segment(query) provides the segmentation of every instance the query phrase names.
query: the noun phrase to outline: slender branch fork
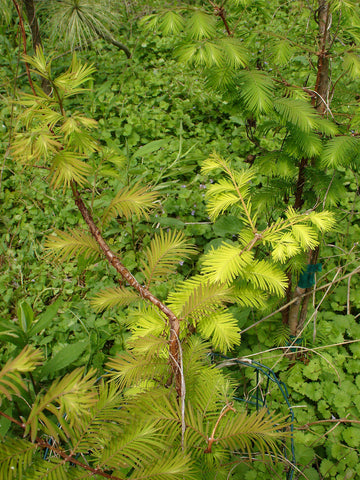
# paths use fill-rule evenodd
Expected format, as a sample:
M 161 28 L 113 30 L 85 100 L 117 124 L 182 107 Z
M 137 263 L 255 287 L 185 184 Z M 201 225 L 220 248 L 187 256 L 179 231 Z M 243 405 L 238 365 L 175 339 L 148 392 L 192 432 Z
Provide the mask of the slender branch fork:
M 131 287 L 132 287 L 139 293 L 141 297 L 149 301 L 162 312 L 168 319 L 170 328 L 169 353 L 170 364 L 175 378 L 175 385 L 178 397 L 181 398 L 185 395 L 184 391 L 184 382 L 182 378 L 182 373 L 179 367 L 181 365 L 179 336 L 180 330 L 180 321 L 171 310 L 156 297 L 145 287 L 140 284 L 126 267 L 121 262 L 107 244 L 80 195 L 76 183 L 72 180 L 71 187 L 76 204 L 93 237 L 94 237 L 108 261 Z M 20 8 L 16 0 L 12 0 L 15 6 L 17 11 L 23 37 L 24 49 L 26 55 L 26 35 L 22 16 Z M 26 64 L 29 82 L 34 95 L 37 95 L 33 85 L 28 64 Z M 62 115 L 66 116 L 59 96 L 57 95 Z
M 221 420 L 226 414 L 230 410 L 236 413 L 236 411 L 233 407 L 233 403 L 229 402 L 227 405 L 226 404 L 220 413 L 212 432 L 211 437 L 209 437 L 208 442 L 207 448 L 204 451 L 204 453 L 211 453 L 212 449 L 213 442 L 214 444 L 216 431 Z
M 156 297 L 145 287 L 140 284 L 126 267 L 121 262 L 107 244 L 80 195 L 74 182 L 72 182 L 71 186 L 75 200 L 77 206 L 92 235 L 95 239 L 109 262 L 123 278 L 126 282 L 138 292 L 141 297 L 149 301 L 161 311 L 163 312 L 168 319 L 170 327 L 170 339 L 169 343 L 170 361 L 175 378 L 176 390 L 179 398 L 183 398 L 183 384 L 181 372 L 179 367 L 181 363 L 180 354 L 180 347 L 178 342 L 180 330 L 180 321 L 171 310 Z

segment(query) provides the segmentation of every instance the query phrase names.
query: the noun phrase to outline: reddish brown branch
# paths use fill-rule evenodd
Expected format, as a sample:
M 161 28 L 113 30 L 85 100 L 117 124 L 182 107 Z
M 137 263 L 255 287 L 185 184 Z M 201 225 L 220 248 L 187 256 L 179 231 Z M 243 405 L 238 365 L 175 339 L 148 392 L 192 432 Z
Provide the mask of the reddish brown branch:
M 14 418 L 1 411 L 0 410 L 0 415 L 7 419 L 13 423 L 14 423 L 22 428 L 25 428 L 26 426 L 25 424 Z
M 212 449 L 213 442 L 214 444 L 216 431 L 221 420 L 226 414 L 227 412 L 231 410 L 231 411 L 236 412 L 234 408 L 233 409 L 233 404 L 234 403 L 230 402 L 223 408 L 217 420 L 212 432 L 211 436 L 208 440 L 207 448 L 204 451 L 204 453 L 211 453 Z
M 41 448 L 50 450 L 54 453 L 62 458 L 67 462 L 70 462 L 90 472 L 94 475 L 98 475 L 112 480 L 125 480 L 107 473 L 102 470 L 97 468 L 93 468 L 88 465 L 81 462 L 61 449 L 57 448 L 40 438 L 36 438 L 36 444 Z
M 13 0 L 14 5 L 17 11 L 19 20 L 20 28 L 22 34 L 23 42 L 23 52 L 25 56 L 27 54 L 26 45 L 26 35 L 22 16 L 20 8 L 16 0 Z M 29 66 L 27 62 L 25 62 L 25 65 L 28 78 L 31 89 L 34 95 L 36 95 L 36 93 L 32 80 Z
M 93 468 L 79 461 L 72 456 L 68 454 L 64 451 L 52 445 L 41 438 L 37 437 L 35 444 L 41 448 L 50 450 L 62 458 L 66 461 L 76 465 L 86 470 L 91 472 L 92 474 L 97 475 L 113 480 L 124 480 L 119 477 L 116 477 L 103 471 L 103 470 L 97 468 Z M 17 425 L 25 430 L 26 424 L 25 424 L 1 411 L 0 410 L 0 415 Z
M 295 195 L 294 209 L 299 210 L 302 206 L 304 202 L 303 196 L 303 192 L 306 178 L 305 179 L 305 174 L 308 163 L 308 159 L 306 158 L 302 158 L 299 165 L 298 177 L 296 186 Z
M 319 33 L 320 41 L 318 57 L 317 76 L 314 90 L 316 91 L 320 98 L 318 99 L 313 98 L 313 104 L 320 114 L 324 114 L 327 109 L 326 101 L 328 96 L 329 84 L 329 54 L 328 50 L 329 40 L 329 28 L 331 16 L 330 11 L 330 2 L 327 0 L 319 0 L 318 16 L 319 22 Z
M 219 17 L 220 17 L 224 25 L 227 32 L 228 36 L 232 36 L 233 34 L 230 29 L 230 28 L 226 19 L 226 14 L 223 5 L 219 6 L 215 4 L 213 3 L 215 2 L 210 1 L 210 3 L 214 8 L 214 14 Z
M 92 235 L 100 247 L 108 261 L 129 285 L 137 291 L 141 297 L 149 301 L 161 311 L 163 312 L 168 319 L 170 327 L 170 339 L 169 343 L 170 357 L 170 362 L 176 381 L 176 388 L 178 396 L 182 397 L 181 374 L 179 368 L 180 362 L 178 341 L 180 330 L 180 322 L 173 312 L 156 297 L 145 287 L 140 284 L 126 267 L 121 262 L 117 256 L 111 250 L 104 239 L 99 229 L 96 225 L 89 211 L 85 205 L 74 183 L 71 184 L 76 204 Z

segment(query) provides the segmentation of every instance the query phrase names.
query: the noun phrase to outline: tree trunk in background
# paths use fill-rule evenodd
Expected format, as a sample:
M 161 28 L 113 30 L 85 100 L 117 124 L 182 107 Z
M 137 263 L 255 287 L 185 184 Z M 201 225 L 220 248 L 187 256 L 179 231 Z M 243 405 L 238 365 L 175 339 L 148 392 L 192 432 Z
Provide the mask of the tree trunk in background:
M 314 105 L 318 112 L 323 115 L 327 112 L 329 88 L 329 54 L 328 50 L 329 44 L 329 32 L 331 24 L 330 3 L 325 0 L 319 0 L 318 16 L 319 32 L 319 46 L 317 70 L 317 75 L 315 89 L 318 95 L 314 99 Z
M 41 38 L 34 4 L 33 0 L 23 0 L 23 3 L 25 8 L 26 14 L 31 31 L 33 48 L 35 52 L 37 46 L 42 46 Z
M 313 99 L 313 106 L 322 116 L 327 113 L 329 105 L 329 87 L 330 83 L 329 76 L 329 43 L 330 37 L 329 32 L 331 24 L 330 2 L 326 0 L 319 0 L 318 4 L 317 17 L 319 28 L 319 33 L 317 72 L 316 81 L 314 89 L 316 93 Z M 300 297 L 309 289 L 301 288 L 297 286 L 293 294 L 293 298 L 297 300 L 290 306 L 289 310 L 286 310 L 283 315 L 283 323 L 289 324 L 290 335 L 295 336 L 300 335 L 302 329 L 305 321 L 309 300 L 309 296 L 304 297 L 303 304 Z M 299 166 L 298 180 L 295 195 L 295 200 L 294 209 L 300 209 L 304 202 L 303 193 L 303 189 L 305 181 L 305 171 L 310 159 L 302 159 Z M 309 252 L 308 264 L 316 264 L 318 259 L 319 249 L 317 248 Z M 299 314 L 301 303 L 302 304 L 301 313 L 301 318 L 299 321 Z
M 31 30 L 32 42 L 34 52 L 36 52 L 37 47 L 42 47 L 42 43 L 41 38 L 34 2 L 33 0 L 23 0 L 23 3 L 28 21 Z M 49 82 L 45 78 L 41 78 L 41 85 L 43 90 L 48 94 L 50 93 L 51 89 Z

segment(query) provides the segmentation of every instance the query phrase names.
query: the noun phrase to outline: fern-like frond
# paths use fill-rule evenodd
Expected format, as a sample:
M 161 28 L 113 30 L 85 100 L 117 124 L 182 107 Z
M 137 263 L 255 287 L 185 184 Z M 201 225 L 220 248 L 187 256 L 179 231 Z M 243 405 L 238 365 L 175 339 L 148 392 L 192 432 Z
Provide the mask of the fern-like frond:
M 63 121 L 63 117 L 61 113 L 56 110 L 57 104 L 49 97 L 43 98 L 28 94 L 22 94 L 18 103 L 26 109 L 20 114 L 19 119 L 25 126 L 26 130 L 31 130 L 35 123 L 40 128 L 44 129 L 44 131 L 54 131 L 57 126 Z
M 75 131 L 70 134 L 67 139 L 67 143 L 66 148 L 71 149 L 75 152 L 88 156 L 99 149 L 99 146 L 96 141 L 88 132 L 82 130 L 80 131 Z
M 168 340 L 163 336 L 158 336 L 149 335 L 145 336 L 131 336 L 127 343 L 127 347 L 136 355 L 146 357 L 149 363 L 153 357 L 161 357 L 168 356 Z
M 223 51 L 217 42 L 208 40 L 200 40 L 198 41 L 194 40 L 191 42 L 187 42 L 176 49 L 175 53 L 179 61 L 192 65 L 210 68 L 222 66 L 223 62 Z
M 5 396 L 10 400 L 14 394 L 16 395 L 20 395 L 20 389 L 28 390 L 25 382 L 21 377 L 21 373 L 27 373 L 33 371 L 37 365 L 41 364 L 42 358 L 42 354 L 39 350 L 35 350 L 31 347 L 25 347 L 18 356 L 13 359 L 9 359 L 0 372 L 0 396 Z
M 32 462 L 35 452 L 38 448 L 36 444 L 20 439 L 13 439 L 9 438 L 4 442 L 0 442 L 0 478 L 4 480 L 14 480 L 23 478 L 23 474 Z
M 67 433 L 68 429 L 67 420 L 62 416 L 66 413 L 67 418 L 70 422 L 70 428 L 77 421 L 81 421 L 81 416 L 86 413 L 91 406 L 96 402 L 96 392 L 93 387 L 95 370 L 91 370 L 84 375 L 84 368 L 73 370 L 62 379 L 56 379 L 45 394 L 38 394 L 35 400 L 28 418 L 26 422 L 25 434 L 30 433 L 32 442 L 36 439 L 40 423 L 45 431 L 52 436 L 58 441 L 59 435 L 63 436 L 63 432 Z M 53 414 L 61 428 L 55 424 L 45 412 Z
M 284 417 L 277 415 L 269 415 L 265 408 L 250 415 L 246 413 L 236 414 L 230 412 L 223 418 L 219 424 L 217 432 L 217 442 L 221 445 L 234 451 L 247 452 L 251 457 L 251 451 L 258 450 L 263 456 L 268 455 L 275 455 L 280 452 L 281 441 L 286 435 L 283 431 L 279 431 L 288 425 Z
M 202 173 L 205 174 L 211 173 L 218 169 L 228 174 L 230 170 L 230 163 L 215 152 L 214 152 L 204 161 L 203 162 L 201 168 Z
M 235 285 L 232 292 L 233 301 L 242 306 L 247 307 L 252 307 L 257 309 L 261 309 L 265 307 L 268 296 L 267 294 L 256 287 L 252 287 L 251 285 L 245 286 L 241 286 Z
M 285 263 L 287 259 L 292 257 L 298 254 L 301 250 L 301 246 L 292 233 L 287 232 L 281 235 L 279 234 L 277 238 L 273 238 L 271 242 L 273 246 L 273 249 L 271 253 L 273 259 L 278 262 Z
M 36 72 L 43 77 L 48 77 L 51 68 L 51 64 L 53 55 L 46 58 L 42 47 L 38 45 L 35 54 L 32 56 L 26 55 L 22 55 L 23 60 L 34 68 Z
M 348 70 L 351 77 L 354 79 L 358 78 L 360 74 L 360 60 L 359 55 L 353 52 L 349 52 L 344 54 L 344 70 Z
M 152 306 L 151 307 L 143 308 L 133 311 L 129 314 L 127 319 L 127 323 L 132 332 L 133 338 L 135 339 L 140 337 L 151 336 L 159 337 L 165 333 L 168 329 L 166 319 L 166 317 L 158 310 Z
M 163 33 L 166 35 L 179 33 L 183 28 L 185 23 L 184 19 L 177 11 L 170 10 L 161 15 L 160 27 Z
M 142 463 L 149 462 L 158 456 L 160 451 L 166 448 L 166 439 L 162 438 L 158 431 L 158 427 L 152 422 L 134 422 L 129 429 L 117 438 L 114 438 L 111 443 L 105 446 L 98 456 L 98 467 L 103 468 L 113 468 L 126 467 L 130 466 L 135 467 L 139 464 L 139 455 Z
M 54 456 L 50 456 L 47 460 L 39 460 L 38 458 L 35 464 L 31 469 L 31 472 L 24 478 L 27 480 L 35 480 L 39 479 L 46 480 L 74 480 L 84 478 L 84 472 L 79 471 L 74 467 L 69 465 L 69 462 L 65 462 L 61 457 Z
M 61 44 L 66 48 L 74 49 L 77 46 L 83 47 L 91 43 L 100 36 L 110 35 L 110 29 L 118 24 L 116 21 L 118 16 L 115 9 L 105 7 L 104 2 L 100 2 L 93 0 L 62 0 L 49 4 L 44 5 L 43 10 L 44 17 L 47 21 L 46 24 L 53 45 Z
M 339 130 L 335 122 L 329 119 L 327 119 L 323 117 L 318 116 L 316 120 L 316 130 L 317 130 L 325 135 L 329 137 L 333 137 L 339 133 Z
M 209 68 L 206 72 L 206 85 L 211 89 L 216 91 L 223 92 L 227 89 L 231 91 L 235 87 L 236 83 L 236 72 L 227 65 L 217 67 L 213 67 Z
M 116 382 L 121 390 L 138 385 L 142 382 L 152 379 L 156 382 L 160 382 L 167 378 L 168 372 L 168 361 L 167 357 L 161 358 L 157 356 L 153 356 L 150 363 L 149 360 L 146 356 L 140 356 L 138 357 L 129 353 L 124 353 L 111 360 L 107 363 L 108 368 L 112 370 L 107 375 Z
M 360 144 L 358 139 L 354 137 L 348 136 L 338 136 L 331 139 L 325 144 L 321 157 L 322 164 L 326 167 L 335 168 L 342 166 L 348 165 L 352 163 L 355 157 L 360 151 Z
M 222 310 L 224 311 L 218 311 L 202 317 L 197 324 L 197 330 L 204 339 L 210 340 L 216 350 L 218 350 L 225 354 L 235 346 L 240 344 L 240 332 L 238 324 L 235 318 L 228 311 Z
M 110 441 L 113 435 L 120 435 L 122 430 L 128 423 L 127 413 L 122 408 L 123 400 L 114 384 L 101 382 L 99 386 L 99 393 L 96 403 L 90 408 L 88 413 L 82 417 L 82 421 L 75 425 L 74 433 L 71 439 L 72 443 L 72 447 L 76 452 L 85 454 L 94 449 L 96 441 L 100 444 L 104 444 Z
M 241 275 L 244 270 L 253 260 L 253 253 L 250 251 L 243 251 L 242 246 L 224 243 L 217 249 L 212 249 L 205 257 L 203 264 L 203 273 L 208 277 L 211 282 L 219 282 L 225 284 L 231 283 L 237 276 Z
M 289 154 L 289 155 L 299 159 L 306 157 L 312 158 L 321 154 L 323 146 L 321 140 L 317 134 L 312 131 L 308 132 L 294 127 L 289 125 L 288 128 L 289 134 L 286 139 L 284 143 L 284 151 Z
M 333 212 L 325 211 L 318 212 L 314 211 L 312 211 L 308 216 L 309 219 L 313 225 L 314 225 L 322 232 L 330 231 L 335 225 L 336 221 L 335 216 Z
M 177 287 L 175 292 L 171 292 L 168 298 L 169 306 L 174 313 L 180 318 L 191 320 L 195 322 L 200 318 L 209 314 L 231 301 L 231 290 L 225 286 L 220 284 L 211 284 L 208 279 L 201 276 L 196 276 L 183 282 Z
M 57 87 L 63 91 L 64 97 L 69 97 L 75 94 L 80 93 L 85 90 L 79 87 L 88 82 L 92 79 L 92 75 L 96 70 L 95 66 L 90 64 L 82 64 L 77 57 L 76 53 L 73 53 L 72 60 L 71 64 L 67 71 L 60 75 L 55 78 L 54 83 Z M 90 124 L 95 125 L 94 119 Z M 87 124 L 89 127 L 89 122 Z
M 274 107 L 281 117 L 286 124 L 288 122 L 293 124 L 298 129 L 305 132 L 309 132 L 313 129 L 316 124 L 317 119 L 318 115 L 315 110 L 308 102 L 297 99 L 285 98 L 276 99 L 274 102 Z
M 229 70 L 229 66 L 235 69 L 241 67 L 245 67 L 249 64 L 248 51 L 244 47 L 242 42 L 237 38 L 229 36 L 220 39 L 219 43 L 224 53 L 224 60 Z
M 303 249 L 314 249 L 319 243 L 318 239 L 318 235 L 315 229 L 309 225 L 301 224 L 292 225 L 291 229 L 294 237 Z
M 72 181 L 82 186 L 87 182 L 86 176 L 90 173 L 91 167 L 80 159 L 83 155 L 69 150 L 61 150 L 52 158 L 51 175 L 52 173 L 51 184 L 55 189 L 62 185 L 64 191 L 68 187 Z
M 273 84 L 271 78 L 258 70 L 245 70 L 238 73 L 239 85 L 239 95 L 248 110 L 255 115 L 258 115 L 264 113 L 269 113 L 273 107 L 273 100 L 272 96 L 273 92 Z
M 45 242 L 45 248 L 60 261 L 67 261 L 72 258 L 82 256 L 93 261 L 101 256 L 101 250 L 95 239 L 88 233 L 80 229 L 74 229 L 67 232 L 56 230 L 54 231 L 55 235 L 50 235 Z
M 99 291 L 91 300 L 91 303 L 94 309 L 98 312 L 100 312 L 106 309 L 121 306 L 126 306 L 137 302 L 141 300 L 138 294 L 134 291 L 127 288 L 121 287 L 114 287 Z
M 124 217 L 128 220 L 135 215 L 139 217 L 142 216 L 148 219 L 148 212 L 153 206 L 156 197 L 156 193 L 148 191 L 147 187 L 141 187 L 137 184 L 131 187 L 125 187 L 120 190 L 105 211 L 102 220 L 104 224 L 108 223 L 109 221 L 117 216 Z
M 35 160 L 39 161 L 41 159 L 46 161 L 53 155 L 57 153 L 62 147 L 61 143 L 58 141 L 58 137 L 49 131 L 48 128 L 38 127 L 16 135 L 11 147 L 12 155 L 17 159 L 24 163 L 28 164 Z
M 254 260 L 253 262 L 249 262 L 245 269 L 241 273 L 243 278 L 251 282 L 255 286 L 266 292 L 274 294 L 278 296 L 283 296 L 287 283 L 287 278 L 283 271 L 274 265 L 265 260 Z
M 191 15 L 188 21 L 187 28 L 188 26 L 188 33 L 190 37 L 196 40 L 206 39 L 211 38 L 216 34 L 215 21 L 214 16 L 207 13 L 199 9 L 194 11 Z
M 272 44 L 270 49 L 272 62 L 276 65 L 286 65 L 289 61 L 293 53 L 293 50 L 289 41 L 285 40 L 280 40 L 282 41 L 277 40 Z
M 222 213 L 230 207 L 240 203 L 241 199 L 245 199 L 248 197 L 250 188 L 250 180 L 253 176 L 252 172 L 243 172 L 236 176 L 236 185 L 233 180 L 221 179 L 218 182 L 211 185 L 206 193 L 207 206 L 207 210 L 212 220 L 214 220 Z
M 145 250 L 144 253 L 145 258 L 141 260 L 146 281 L 147 287 L 149 287 L 152 282 L 157 281 L 172 273 L 181 260 L 189 257 L 189 255 L 196 253 L 195 249 L 187 240 L 182 232 L 171 231 L 167 232 L 160 231 L 159 233 L 155 235 L 150 244 Z
M 258 172 L 264 175 L 271 177 L 280 177 L 285 179 L 290 180 L 296 177 L 297 171 L 293 158 L 279 151 L 269 153 L 265 154 L 258 157 L 256 161 L 256 168 Z
M 198 476 L 193 472 L 192 463 L 193 463 L 190 457 L 186 455 L 179 455 L 178 451 L 169 450 L 163 453 L 165 454 L 155 462 L 151 462 L 147 467 L 138 470 L 129 478 L 149 480 L 182 480 L 185 478 L 188 480 L 197 480 Z
M 211 428 L 210 421 L 215 423 L 217 415 L 212 412 L 206 412 L 207 414 L 208 421 L 204 423 L 204 415 L 203 411 L 196 409 L 190 402 L 186 405 L 185 414 L 187 428 L 185 432 L 185 437 L 186 445 L 192 448 L 194 457 L 197 457 L 202 459 L 204 451 L 206 447 L 208 438 L 211 434 Z

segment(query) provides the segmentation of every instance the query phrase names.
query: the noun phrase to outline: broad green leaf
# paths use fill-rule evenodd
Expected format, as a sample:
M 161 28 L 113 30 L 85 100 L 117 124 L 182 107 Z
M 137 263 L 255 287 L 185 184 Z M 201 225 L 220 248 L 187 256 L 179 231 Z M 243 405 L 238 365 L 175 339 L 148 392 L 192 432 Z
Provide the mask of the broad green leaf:
M 165 216 L 166 217 L 157 217 L 156 220 L 160 225 L 164 227 L 183 228 L 185 227 L 185 223 L 179 219 Z
M 74 343 L 67 345 L 63 348 L 57 353 L 49 360 L 45 363 L 41 371 L 41 377 L 53 376 L 54 373 L 74 363 L 83 353 L 90 343 L 87 341 L 79 341 Z
M 243 227 L 243 222 L 237 217 L 229 215 L 225 216 L 225 215 L 217 219 L 213 226 L 214 233 L 219 236 L 224 237 L 230 235 L 234 235 L 238 234 Z
M 21 301 L 19 304 L 17 311 L 18 321 L 20 326 L 25 334 L 27 334 L 29 329 L 31 328 L 34 318 L 34 313 L 32 309 L 29 304 L 25 301 Z
M 143 157 L 144 156 L 148 155 L 165 146 L 169 144 L 169 138 L 159 140 L 155 140 L 146 144 L 141 147 L 133 154 L 133 158 Z
M 62 298 L 60 296 L 55 302 L 48 306 L 44 313 L 42 313 L 39 317 L 33 324 L 29 332 L 29 338 L 39 333 L 43 330 L 47 328 L 54 319 L 60 307 L 63 302 Z

